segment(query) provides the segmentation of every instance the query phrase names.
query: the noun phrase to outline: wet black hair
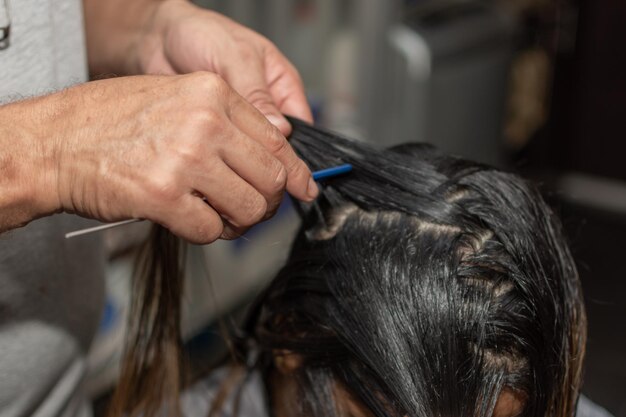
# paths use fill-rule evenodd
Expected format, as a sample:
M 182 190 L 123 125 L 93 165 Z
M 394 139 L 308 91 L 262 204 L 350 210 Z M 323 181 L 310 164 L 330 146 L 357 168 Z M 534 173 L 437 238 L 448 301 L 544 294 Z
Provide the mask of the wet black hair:
M 376 417 L 491 417 L 499 395 L 505 389 L 523 400 L 524 417 L 573 417 L 580 387 L 586 330 L 585 314 L 576 270 L 558 221 L 535 188 L 518 176 L 442 153 L 430 145 L 412 144 L 381 150 L 292 119 L 291 145 L 313 171 L 349 162 L 354 168 L 351 174 L 326 181 L 315 204 L 295 203 L 303 221 L 286 264 L 251 307 L 246 322 L 236 334 L 237 359 L 249 374 L 260 370 L 269 388 L 278 355 L 296 355 L 300 366 L 293 370 L 301 406 L 298 417 L 338 416 L 335 387 L 340 384 Z M 112 415 L 156 415 L 160 398 L 177 408 L 179 370 L 174 364 L 180 349 L 179 326 L 181 281 L 179 246 L 164 230 L 157 230 L 134 289 L 132 316 L 121 386 L 114 402 Z
M 258 363 L 271 363 L 271 356 L 282 351 L 299 356 L 303 364 L 295 373 L 305 416 L 335 416 L 333 383 L 339 382 L 377 417 L 491 416 L 499 394 L 506 388 L 524 399 L 523 417 L 573 417 L 580 387 L 586 324 L 577 272 L 558 221 L 535 188 L 518 176 L 445 154 L 430 145 L 412 143 L 383 151 L 330 133 L 293 119 L 294 129 L 289 142 L 313 171 L 348 162 L 355 168 L 351 174 L 328 181 L 315 205 L 298 204 L 303 223 L 287 263 L 255 305 L 247 325 L 249 334 L 267 360 Z

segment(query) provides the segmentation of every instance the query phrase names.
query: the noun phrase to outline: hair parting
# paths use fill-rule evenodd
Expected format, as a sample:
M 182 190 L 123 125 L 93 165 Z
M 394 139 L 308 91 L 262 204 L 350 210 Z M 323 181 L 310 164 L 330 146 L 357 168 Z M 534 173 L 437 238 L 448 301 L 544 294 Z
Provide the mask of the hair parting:
M 492 417 L 504 392 L 520 403 L 522 417 L 573 417 L 581 385 L 586 329 L 586 320 L 578 276 L 560 224 L 535 187 L 518 176 L 442 153 L 428 144 L 408 144 L 384 150 L 341 137 L 292 118 L 291 145 L 313 171 L 349 162 L 354 167 L 351 174 L 326 181 L 314 204 L 294 202 L 303 221 L 286 264 L 250 308 L 246 321 L 235 333 L 234 365 L 209 413 L 215 417 L 231 392 L 240 392 L 249 374 L 259 371 L 270 393 L 278 389 L 282 380 L 296 388 L 298 403 L 290 415 L 342 417 L 339 398 L 346 393 L 376 417 Z M 179 414 L 178 393 L 182 386 L 180 371 L 180 300 L 182 289 L 182 255 L 180 243 L 164 229 L 156 227 L 142 255 L 133 292 L 128 343 L 120 382 L 110 414 L 152 417 L 166 405 L 170 416 Z

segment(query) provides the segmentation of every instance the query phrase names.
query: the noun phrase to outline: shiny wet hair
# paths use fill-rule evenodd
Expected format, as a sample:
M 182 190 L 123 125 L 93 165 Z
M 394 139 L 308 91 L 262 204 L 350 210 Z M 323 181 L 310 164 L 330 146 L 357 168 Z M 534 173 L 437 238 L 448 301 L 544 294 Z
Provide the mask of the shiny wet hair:
M 409 144 L 383 151 L 340 137 L 293 119 L 294 128 L 290 142 L 312 171 L 347 162 L 355 167 L 351 174 L 328 181 L 314 205 L 296 203 L 303 222 L 287 262 L 263 294 L 253 304 L 245 324 L 237 334 L 240 359 L 248 359 L 248 370 L 258 369 L 269 376 L 277 351 L 297 355 L 302 363 L 293 373 L 300 394 L 301 416 L 337 416 L 332 384 L 339 382 L 376 417 L 491 416 L 500 393 L 505 389 L 523 398 L 523 417 L 573 417 L 580 387 L 586 330 L 585 314 L 576 270 L 557 219 L 534 187 L 516 175 L 447 155 L 426 144 Z M 156 375 L 163 385 L 163 364 L 171 364 L 171 352 L 163 352 L 173 341 L 171 318 L 179 315 L 166 313 L 164 322 L 154 320 L 163 304 L 179 309 L 180 285 L 161 279 L 158 290 L 146 291 L 146 277 L 139 280 L 135 304 L 156 314 L 135 314 L 135 329 L 145 329 L 134 334 L 126 358 L 122 387 L 145 386 L 151 394 L 116 401 L 118 412 L 138 410 L 146 415 L 145 405 L 163 398 L 176 398 L 179 386 L 155 388 L 149 377 Z M 145 336 L 165 327 L 170 330 L 153 340 Z

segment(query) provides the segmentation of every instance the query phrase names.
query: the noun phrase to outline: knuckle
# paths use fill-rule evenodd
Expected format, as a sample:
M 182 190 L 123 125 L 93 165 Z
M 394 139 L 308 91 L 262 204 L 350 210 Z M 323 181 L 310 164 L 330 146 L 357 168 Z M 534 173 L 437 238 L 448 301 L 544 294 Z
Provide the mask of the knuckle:
M 248 102 L 253 105 L 257 108 L 268 107 L 274 107 L 274 101 L 269 92 L 266 88 L 262 87 L 256 87 L 246 92 L 245 97 Z
M 199 128 L 199 135 L 195 135 L 203 137 L 205 133 L 209 135 L 214 135 L 222 133 L 226 127 L 227 123 L 224 119 L 223 115 L 214 109 L 208 108 L 203 109 L 195 115 L 195 122 Z
M 181 173 L 190 170 L 190 168 L 197 168 L 203 165 L 203 157 L 201 151 L 201 147 L 200 143 L 194 142 L 188 142 L 185 146 L 178 150 L 176 157 L 178 163 L 177 168 Z
M 220 97 L 227 97 L 230 92 L 230 88 L 227 82 L 218 74 L 211 72 L 203 71 L 194 73 L 191 77 L 192 83 L 191 88 L 198 94 L 199 94 L 206 99 L 207 94 Z
M 276 127 L 268 123 L 267 131 L 265 135 L 267 139 L 266 141 L 268 150 L 275 155 L 280 155 L 284 153 L 288 149 L 289 145 L 287 140 L 280 132 Z
M 189 78 L 193 81 L 193 85 L 197 87 L 199 85 L 208 87 L 212 85 L 220 77 L 215 73 L 208 71 L 197 71 L 189 74 Z
M 310 172 L 308 168 L 302 160 L 296 157 L 295 157 L 293 162 L 289 168 L 289 176 L 294 179 L 298 180 L 303 179 L 308 177 Z
M 185 115 L 185 120 L 180 128 L 178 136 L 178 140 L 186 146 L 191 143 L 195 143 L 199 145 L 207 143 L 207 138 L 224 134 L 228 128 L 229 124 L 224 112 L 217 108 L 207 105 L 206 100 L 189 110 Z
M 271 191 L 275 193 L 281 192 L 285 189 L 287 182 L 288 175 L 286 169 L 281 163 L 277 162 L 275 167 L 272 172 L 273 175 L 270 176 L 274 178 Z
M 251 226 L 255 224 L 264 218 L 268 208 L 268 204 L 266 200 L 259 194 L 257 194 L 257 197 L 252 199 L 246 204 L 244 212 L 245 212 L 245 216 L 240 223 L 243 226 Z
M 208 90 L 221 97 L 225 97 L 228 96 L 231 90 L 228 84 L 220 75 L 213 73 L 206 73 L 204 83 L 204 87 Z
M 150 182 L 149 187 L 151 196 L 159 201 L 172 202 L 178 199 L 179 195 L 179 189 L 177 180 L 175 175 L 171 173 L 162 173 L 162 174 L 153 176 Z
M 180 140 L 173 146 L 168 154 L 168 163 L 172 170 L 179 172 L 183 172 L 191 166 L 195 165 L 202 160 L 202 154 L 204 150 L 203 141 L 192 133 L 186 132 L 182 136 L 187 136 Z

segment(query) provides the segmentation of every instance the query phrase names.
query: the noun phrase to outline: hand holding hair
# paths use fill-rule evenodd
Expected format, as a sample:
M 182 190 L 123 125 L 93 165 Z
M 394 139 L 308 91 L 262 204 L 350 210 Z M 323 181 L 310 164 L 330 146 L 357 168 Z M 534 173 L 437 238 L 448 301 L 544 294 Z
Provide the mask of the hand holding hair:
M 284 136 L 219 76 L 211 73 L 196 73 L 184 76 L 153 76 L 127 77 L 93 82 L 44 97 L 0 107 L 0 160 L 11 160 L 2 167 L 11 167 L 11 178 L 4 175 L 0 182 L 0 212 L 0 231 L 23 225 L 33 219 L 61 211 L 71 212 L 105 221 L 113 221 L 131 218 L 144 218 L 163 225 L 177 235 L 193 243 L 208 243 L 220 238 L 235 238 L 248 227 L 275 214 L 285 189 L 298 199 L 310 201 L 317 195 L 317 188 L 306 165 L 298 158 Z

